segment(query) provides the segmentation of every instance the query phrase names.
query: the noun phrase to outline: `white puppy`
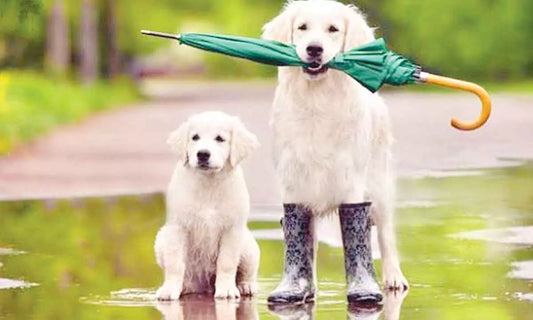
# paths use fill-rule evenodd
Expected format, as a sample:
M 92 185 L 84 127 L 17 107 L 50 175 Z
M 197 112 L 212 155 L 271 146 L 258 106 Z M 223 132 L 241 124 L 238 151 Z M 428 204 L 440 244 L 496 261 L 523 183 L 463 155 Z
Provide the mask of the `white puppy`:
M 167 142 L 178 156 L 178 162 L 169 185 L 167 195 L 167 216 L 166 223 L 158 233 L 155 242 L 155 252 L 157 261 L 164 272 L 164 282 L 157 292 L 157 298 L 161 300 L 174 300 L 187 293 L 215 293 L 216 298 L 236 298 L 242 295 L 253 295 L 256 291 L 256 282 L 259 259 L 259 248 L 247 226 L 247 220 L 249 213 L 249 197 L 242 170 L 239 164 L 258 144 L 256 137 L 246 129 L 239 119 L 220 112 L 212 111 L 194 115 L 171 134 Z
M 367 24 L 364 17 L 355 7 L 329 0 L 289 1 L 283 12 L 264 26 L 263 38 L 294 44 L 300 58 L 310 64 L 310 68 L 283 67 L 279 68 L 278 84 L 273 105 L 272 125 L 274 134 L 275 164 L 281 180 L 284 203 L 301 203 L 311 208 L 316 216 L 322 216 L 335 211 L 341 203 L 357 203 L 371 199 L 373 219 L 377 225 L 379 242 L 382 259 L 382 276 L 385 288 L 407 288 L 407 282 L 400 269 L 393 228 L 394 177 L 391 162 L 391 151 L 392 137 L 388 112 L 385 104 L 377 94 L 373 94 L 346 74 L 336 70 L 330 70 L 324 65 L 338 53 L 374 40 L 373 31 Z

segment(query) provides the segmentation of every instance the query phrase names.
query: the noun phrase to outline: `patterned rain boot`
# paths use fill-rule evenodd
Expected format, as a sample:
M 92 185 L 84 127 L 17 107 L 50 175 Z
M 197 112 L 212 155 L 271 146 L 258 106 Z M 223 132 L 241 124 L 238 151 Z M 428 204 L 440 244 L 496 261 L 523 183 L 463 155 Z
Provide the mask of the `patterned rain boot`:
M 347 298 L 350 303 L 376 303 L 382 301 L 382 295 L 376 277 L 373 265 L 370 237 L 371 226 L 369 212 L 370 202 L 353 204 L 341 204 L 339 208 L 339 213 L 341 225 L 344 248 L 344 253 L 345 271 L 347 286 Z
M 301 303 L 314 300 L 315 293 L 313 272 L 314 264 L 314 221 L 311 210 L 300 204 L 284 204 L 285 213 L 282 222 L 285 243 L 284 264 L 284 275 L 282 280 L 278 287 L 268 296 L 268 303 Z

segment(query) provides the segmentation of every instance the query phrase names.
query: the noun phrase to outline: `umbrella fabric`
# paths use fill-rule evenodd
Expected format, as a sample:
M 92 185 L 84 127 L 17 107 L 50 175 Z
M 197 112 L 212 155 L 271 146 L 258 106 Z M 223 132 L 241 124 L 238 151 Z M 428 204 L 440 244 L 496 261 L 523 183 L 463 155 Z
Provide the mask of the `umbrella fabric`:
M 372 92 L 376 91 L 385 83 L 393 85 L 401 85 L 415 82 L 420 68 L 407 59 L 389 50 L 386 46 L 385 40 L 381 38 L 367 44 L 336 55 L 327 65 L 332 68 L 345 72 Z M 193 33 L 180 34 L 180 43 L 205 50 L 251 60 L 256 62 L 278 66 L 300 66 L 307 67 L 306 63 L 300 60 L 293 45 L 267 40 L 244 37 Z
M 267 40 L 244 37 L 209 34 L 188 33 L 180 35 L 180 43 L 185 44 L 200 49 L 232 56 L 246 59 L 260 63 L 278 66 L 305 66 L 306 64 L 300 60 L 293 45 Z
M 379 39 L 359 47 L 338 54 L 327 64 L 329 67 L 343 71 L 348 74 L 372 92 L 376 91 L 385 83 L 393 85 L 402 85 L 410 83 L 414 83 L 417 79 L 417 73 L 421 70 L 418 66 L 412 63 L 407 59 L 389 50 L 386 46 L 384 39 L 380 38 Z

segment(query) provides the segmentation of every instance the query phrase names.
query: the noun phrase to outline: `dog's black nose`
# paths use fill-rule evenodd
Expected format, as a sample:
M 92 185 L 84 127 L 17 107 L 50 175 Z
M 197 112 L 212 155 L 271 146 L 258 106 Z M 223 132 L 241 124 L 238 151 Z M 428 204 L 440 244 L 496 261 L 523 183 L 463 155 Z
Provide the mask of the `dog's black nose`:
M 197 157 L 200 162 L 204 162 L 209 160 L 210 156 L 210 152 L 207 150 L 201 150 L 197 152 Z
M 323 50 L 322 46 L 315 44 L 310 44 L 306 49 L 307 52 L 309 56 L 314 57 L 319 57 L 322 55 L 323 51 Z

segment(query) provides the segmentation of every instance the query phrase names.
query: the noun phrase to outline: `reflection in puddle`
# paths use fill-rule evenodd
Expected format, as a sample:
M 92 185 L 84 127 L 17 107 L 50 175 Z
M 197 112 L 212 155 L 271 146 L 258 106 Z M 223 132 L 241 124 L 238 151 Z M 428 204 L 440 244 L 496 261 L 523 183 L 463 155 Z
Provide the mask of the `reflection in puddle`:
M 513 268 L 513 270 L 508 273 L 507 276 L 511 278 L 520 279 L 533 279 L 533 260 L 529 260 L 531 261 L 526 261 L 514 262 L 511 264 Z
M 39 285 L 35 283 L 29 283 L 24 281 L 18 280 L 8 279 L 4 278 L 0 278 L 0 290 L 4 289 L 27 288 L 35 286 Z
M 156 302 L 155 295 L 155 289 L 132 288 L 130 289 L 123 289 L 116 291 L 111 292 L 109 296 L 98 296 L 84 297 L 80 298 L 80 302 L 97 305 L 107 305 L 129 307 L 133 307 L 154 306 Z
M 533 302 L 533 293 L 524 293 L 518 292 L 513 294 L 513 297 L 519 300 L 526 301 L 528 301 Z
M 26 253 L 24 251 L 20 251 L 9 248 L 0 248 L 0 255 L 15 255 L 22 254 Z
M 462 232 L 451 236 L 454 237 L 472 240 L 479 240 L 495 242 L 506 244 L 529 245 L 533 245 L 533 226 L 521 226 L 517 227 L 513 227 L 497 229 L 478 230 L 474 231 Z
M 198 319 L 213 320 L 254 320 L 259 319 L 257 307 L 257 303 L 254 298 L 242 298 L 237 301 L 233 300 L 215 300 L 212 296 L 192 295 L 184 296 L 179 302 L 160 302 L 156 303 L 156 308 L 161 312 L 164 320 Z

